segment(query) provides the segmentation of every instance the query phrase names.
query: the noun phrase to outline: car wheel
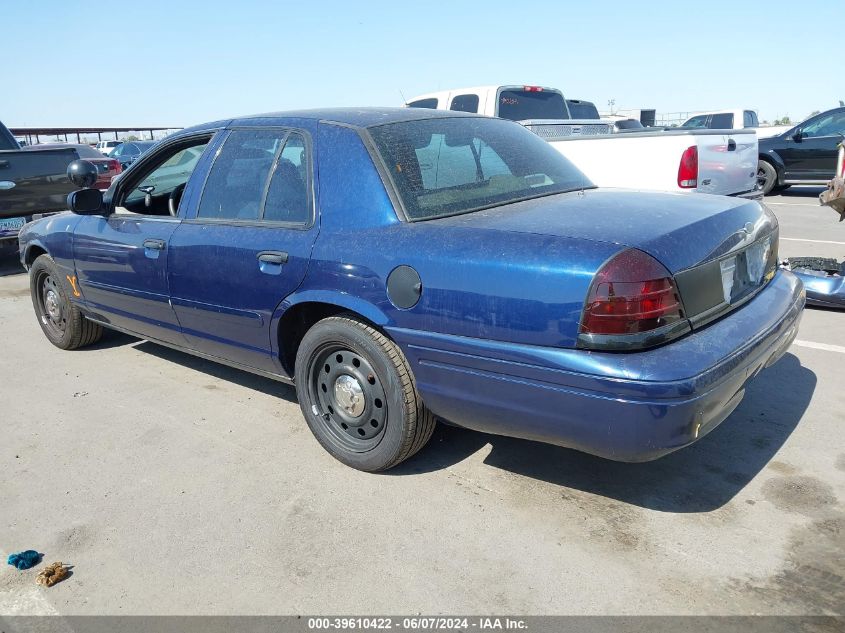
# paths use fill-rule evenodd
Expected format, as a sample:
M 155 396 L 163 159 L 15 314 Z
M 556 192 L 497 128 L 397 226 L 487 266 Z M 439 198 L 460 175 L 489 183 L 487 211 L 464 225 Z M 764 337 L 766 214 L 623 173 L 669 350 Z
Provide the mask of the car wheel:
M 757 183 L 758 189 L 765 195 L 769 195 L 777 185 L 777 173 L 773 165 L 766 161 L 758 160 Z
M 418 452 L 431 437 L 435 426 L 434 416 L 423 404 L 406 358 L 400 349 L 378 330 L 352 317 L 343 315 L 324 319 L 313 326 L 305 335 L 297 351 L 295 377 L 297 393 L 302 411 L 312 432 L 323 447 L 339 461 L 362 471 L 375 472 L 393 467 Z
M 50 342 L 61 349 L 70 350 L 92 344 L 102 338 L 102 327 L 84 317 L 76 306 L 70 301 L 68 285 L 52 258 L 47 254 L 37 257 L 30 270 L 30 288 L 33 305 L 42 330 Z

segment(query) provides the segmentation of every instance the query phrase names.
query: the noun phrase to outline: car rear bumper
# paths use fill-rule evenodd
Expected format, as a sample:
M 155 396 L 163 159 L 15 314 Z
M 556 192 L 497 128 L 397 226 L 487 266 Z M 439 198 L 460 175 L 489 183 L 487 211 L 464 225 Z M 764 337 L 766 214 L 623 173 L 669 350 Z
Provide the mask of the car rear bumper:
M 841 276 L 826 275 L 812 271 L 808 272 L 801 269 L 797 269 L 792 271 L 803 283 L 806 290 L 807 304 L 845 309 L 845 277 Z
M 631 354 L 537 347 L 395 328 L 387 328 L 409 359 L 423 400 L 436 415 L 455 424 L 480 431 L 547 442 L 621 461 L 649 461 L 692 443 L 720 424 L 741 401 L 747 381 L 779 359 L 795 338 L 806 297 L 800 281 L 787 271 L 781 271 L 753 300 L 727 316 L 683 338 L 659 348 Z
M 762 190 L 755 188 L 755 189 L 748 191 L 735 194 L 732 194 L 732 197 L 736 197 L 746 199 L 758 201 L 762 200 L 764 197 Z

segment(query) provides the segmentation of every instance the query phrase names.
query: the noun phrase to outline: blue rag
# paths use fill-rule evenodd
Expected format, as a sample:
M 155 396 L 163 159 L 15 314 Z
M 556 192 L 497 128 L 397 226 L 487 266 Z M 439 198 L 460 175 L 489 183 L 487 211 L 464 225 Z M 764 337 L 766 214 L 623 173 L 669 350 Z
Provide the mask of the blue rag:
M 26 570 L 36 565 L 40 560 L 41 556 L 37 551 L 31 550 L 25 551 L 9 555 L 7 560 L 8 564 L 14 566 L 19 570 Z

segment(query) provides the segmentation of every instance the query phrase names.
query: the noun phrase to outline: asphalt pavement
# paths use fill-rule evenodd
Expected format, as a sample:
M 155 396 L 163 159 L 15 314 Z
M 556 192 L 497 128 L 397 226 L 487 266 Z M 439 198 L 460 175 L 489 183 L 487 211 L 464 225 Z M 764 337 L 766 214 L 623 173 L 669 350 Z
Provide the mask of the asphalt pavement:
M 0 614 L 450 614 L 845 614 L 845 388 L 845 313 L 808 308 L 796 342 L 783 359 L 751 381 L 743 402 L 727 421 L 696 445 L 649 464 L 618 464 L 565 449 L 440 426 L 428 447 L 389 474 L 362 474 L 339 464 L 321 448 L 305 426 L 292 388 L 115 333 L 86 351 L 63 352 L 49 345 L 34 319 L 26 275 L 9 259 L 0 274 L 0 555 L 31 548 L 73 566 L 71 577 L 49 589 L 34 584 L 37 569 L 24 573 L 5 565 L 0 568 Z M 818 188 L 795 188 L 766 200 L 781 220 L 781 255 L 845 256 L 845 224 L 817 203 Z

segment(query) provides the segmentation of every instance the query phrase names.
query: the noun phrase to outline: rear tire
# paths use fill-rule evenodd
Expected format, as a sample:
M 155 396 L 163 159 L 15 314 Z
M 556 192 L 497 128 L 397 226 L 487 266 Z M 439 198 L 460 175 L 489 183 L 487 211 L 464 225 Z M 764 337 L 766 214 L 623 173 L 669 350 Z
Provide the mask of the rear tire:
M 44 254 L 35 259 L 30 270 L 30 286 L 32 302 L 40 327 L 50 342 L 61 349 L 70 350 L 89 345 L 99 341 L 103 332 L 101 325 L 87 320 L 70 300 L 71 288 L 53 260 L 49 255 Z
M 778 178 L 776 169 L 772 164 L 764 160 L 758 160 L 757 181 L 758 190 L 762 191 L 763 195 L 769 195 L 777 185 Z
M 297 352 L 295 374 L 297 394 L 303 414 L 312 432 L 323 447 L 338 460 L 358 470 L 376 472 L 392 468 L 416 453 L 428 442 L 434 430 L 435 418 L 422 401 L 406 358 L 397 345 L 373 327 L 350 316 L 343 315 L 326 318 L 314 325 L 305 335 Z

